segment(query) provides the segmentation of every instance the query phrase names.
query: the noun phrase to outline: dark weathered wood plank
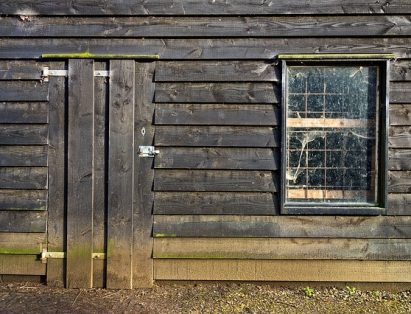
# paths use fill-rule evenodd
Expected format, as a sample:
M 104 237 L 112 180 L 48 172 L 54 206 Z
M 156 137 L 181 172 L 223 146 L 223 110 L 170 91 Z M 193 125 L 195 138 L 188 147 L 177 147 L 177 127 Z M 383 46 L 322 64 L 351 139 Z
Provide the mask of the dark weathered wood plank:
M 388 192 L 395 193 L 411 193 L 411 171 L 389 171 L 388 176 Z
M 46 275 L 46 264 L 44 264 L 39 260 L 37 255 L 18 255 L 0 254 L 0 274 L 17 275 Z
M 408 103 L 410 102 L 411 94 L 411 82 L 395 82 L 391 84 L 390 85 L 390 103 L 397 104 Z
M 160 125 L 209 125 L 266 126 L 275 126 L 279 124 L 280 116 L 280 111 L 277 106 L 265 105 L 223 105 L 217 104 L 213 105 L 187 104 L 157 104 L 155 114 L 155 124 Z
M 153 285 L 153 272 L 152 249 L 153 244 L 152 235 L 152 227 L 153 221 L 152 212 L 154 197 L 152 189 L 154 179 L 153 158 L 144 158 L 134 157 L 134 172 L 135 176 L 134 187 L 134 193 L 133 238 L 133 288 L 145 287 L 149 287 Z M 134 146 L 136 150 L 139 145 L 153 145 L 154 132 L 155 132 L 153 124 L 154 108 L 153 102 L 155 86 L 153 82 L 154 81 L 155 63 L 136 63 L 136 96 Z
M 199 0 L 168 1 L 160 0 L 154 0 L 147 2 L 141 1 L 123 0 L 120 6 L 115 0 L 106 1 L 102 3 L 91 0 L 76 2 L 65 0 L 54 3 L 42 1 L 34 2 L 27 0 L 1 2 L 0 10 L 3 14 L 12 15 L 123 15 L 237 15 L 300 14 L 390 14 L 396 13 L 407 14 L 411 13 L 411 6 L 407 0 L 394 0 L 389 3 L 366 0 L 357 1 L 351 0 L 327 0 L 302 2 L 297 0 L 290 0 L 286 2 L 251 2 L 246 0 L 232 1 L 226 1 L 220 0 L 212 2 L 206 2 Z
M 48 123 L 48 104 L 44 102 L 36 102 L 22 103 L 14 102 L 10 103 L 4 102 L 0 102 L 0 123 Z
M 158 259 L 154 261 L 155 273 L 155 279 L 160 280 L 195 280 L 199 281 L 206 280 L 267 281 L 288 282 L 339 282 L 343 283 L 352 282 L 362 282 L 366 283 L 373 282 L 378 283 L 403 282 L 409 284 L 411 277 L 410 269 L 411 265 L 411 261 L 369 261 L 347 260 L 225 260 L 211 259 L 205 260 L 183 259 Z
M 48 84 L 34 81 L 0 81 L 0 101 L 48 101 Z
M 18 166 L 22 167 L 27 166 L 47 166 L 47 159 L 48 151 L 47 146 L 0 146 L 0 167 L 9 166 Z
M 0 211 L 0 232 L 17 232 L 38 233 L 42 233 L 46 232 L 47 211 Z
M 292 16 L 281 17 L 277 16 L 241 17 L 186 17 L 181 16 L 175 17 L 113 17 L 109 19 L 102 17 L 72 17 L 68 19 L 61 17 L 32 17 L 28 19 L 22 19 L 14 17 L 3 17 L 0 21 L 0 36 L 27 37 L 72 37 L 74 33 L 79 37 L 143 37 L 147 38 L 190 37 L 296 37 L 308 36 L 313 37 L 338 36 L 342 37 L 367 36 L 406 36 L 411 34 L 411 22 L 408 16 L 375 16 L 300 16 L 297 20 Z
M 133 186 L 134 170 L 133 166 L 134 152 L 134 135 L 135 79 L 135 60 L 115 60 L 110 62 L 110 70 L 112 74 L 110 79 L 109 128 L 108 186 L 108 229 L 107 268 L 107 288 L 132 288 L 132 249 L 133 227 Z
M 47 189 L 47 167 L 0 167 L 0 189 Z
M 67 174 L 68 178 L 67 195 L 67 271 L 66 283 L 68 288 L 92 288 L 92 258 L 93 226 L 92 222 L 93 216 L 93 147 L 94 83 L 94 67 L 93 60 L 86 60 L 69 60 L 68 72 L 68 153 Z
M 156 126 L 155 143 L 156 146 L 190 146 L 201 147 L 205 146 L 212 147 L 271 147 L 279 147 L 279 131 L 277 128 L 265 127 L 236 127 L 226 126 L 222 127 L 214 126 L 160 126 Z
M 385 38 L 383 42 L 378 38 L 347 38 L 342 41 L 338 36 L 333 38 L 269 38 L 225 39 L 148 39 L 106 38 L 102 39 L 92 38 L 43 39 L 21 38 L 6 38 L 0 39 L 0 59 L 39 59 L 43 53 L 63 53 L 85 51 L 96 54 L 158 54 L 162 60 L 192 60 L 196 59 L 211 60 L 233 60 L 260 59 L 265 60 L 274 59 L 280 53 L 375 53 L 395 53 L 397 58 L 407 58 L 411 57 L 408 38 L 402 37 Z
M 165 215 L 275 215 L 279 213 L 279 203 L 276 194 L 268 193 L 248 193 L 212 192 L 214 193 L 206 192 L 156 192 L 154 202 L 154 214 Z
M 154 187 L 155 191 L 228 191 L 238 192 L 236 191 L 247 192 L 275 192 L 278 188 L 278 183 L 277 176 L 271 172 L 247 171 L 232 171 L 210 170 L 161 170 L 157 169 L 155 173 Z
M 0 80 L 40 80 L 42 75 L 42 65 L 33 61 L 26 60 L 24 61 L 0 61 Z M 13 18 L 9 20 L 1 17 L 0 21 L 1 29 L 8 32 L 10 36 L 13 32 L 11 29 L 5 30 L 9 27 L 5 25 L 15 24 L 19 19 Z M 18 23 L 22 22 L 21 19 Z
M 405 104 L 403 105 L 391 105 L 389 109 L 389 113 L 390 123 L 391 126 L 411 126 L 411 105 L 409 104 Z
M 251 82 L 255 81 L 268 82 L 279 82 L 281 79 L 280 68 L 271 62 L 264 62 L 248 61 L 244 62 L 238 61 L 221 61 L 217 62 L 207 61 L 199 61 L 195 62 L 187 61 L 185 62 L 159 62 L 157 65 L 155 78 L 156 82 L 211 82 L 240 81 Z
M 388 165 L 389 169 L 392 170 L 411 170 L 411 149 L 390 149 L 388 155 L 389 160 Z
M 391 63 L 390 66 L 390 80 L 393 81 L 410 81 L 411 79 L 411 64 L 409 60 L 395 60 L 397 61 Z
M 50 89 L 49 116 L 50 116 L 49 131 L 49 143 L 48 158 L 49 166 L 48 170 L 49 186 L 49 192 L 48 196 L 49 208 L 47 225 L 48 227 L 48 250 L 52 252 L 64 252 L 66 243 L 65 198 L 66 189 L 65 174 L 65 156 L 66 152 L 65 143 L 66 113 L 67 81 L 65 77 L 50 77 L 49 85 Z M 65 283 L 65 261 L 54 259 L 49 259 L 47 265 L 47 285 L 57 287 L 64 287 Z M 64 62 L 60 67 L 64 67 Z
M 390 148 L 411 148 L 411 126 L 395 126 L 389 128 L 389 139 L 388 143 Z
M 388 199 L 387 214 L 390 215 L 402 215 L 411 216 L 411 194 L 388 194 Z
M 48 138 L 48 126 L 44 124 L 35 125 L 23 124 L 17 125 L 10 124 L 6 125 L 0 125 L 0 145 L 38 145 L 47 144 Z
M 189 103 L 279 103 L 279 91 L 277 85 L 266 83 L 156 83 L 155 102 Z
M 173 169 L 222 169 L 245 170 L 275 170 L 279 169 L 280 157 L 280 153 L 278 149 L 256 148 L 191 148 L 187 147 L 171 148 L 163 147 L 155 159 L 155 168 Z
M 388 238 L 409 239 L 411 232 L 411 217 L 403 216 L 346 217 L 340 216 L 239 216 L 186 216 L 176 215 L 172 216 L 154 215 L 154 237 L 241 237 L 245 238 L 249 237 L 312 238 Z
M 0 237 L 0 254 L 40 254 L 42 251 L 42 247 L 45 247 L 47 240 L 47 233 L 2 233 Z
M 0 210 L 47 210 L 47 200 L 48 194 L 46 190 L 28 190 L 30 191 L 22 190 L 7 190 L 3 189 L 5 190 L 0 190 Z
M 409 260 L 411 255 L 411 239 L 326 239 L 316 238 L 312 239 L 276 238 L 267 239 L 255 238 L 234 238 L 218 239 L 214 238 L 206 239 L 178 238 L 174 239 L 166 238 L 157 238 L 154 242 L 153 258 L 168 259 L 208 259 L 212 258 L 223 259 L 230 259 L 273 260 L 294 260 L 298 259 L 311 260 Z

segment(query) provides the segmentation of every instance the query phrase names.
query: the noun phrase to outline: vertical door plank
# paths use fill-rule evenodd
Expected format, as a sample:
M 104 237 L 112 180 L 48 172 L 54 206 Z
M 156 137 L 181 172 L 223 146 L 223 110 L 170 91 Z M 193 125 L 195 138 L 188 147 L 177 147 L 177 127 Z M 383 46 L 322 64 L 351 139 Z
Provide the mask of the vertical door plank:
M 48 197 L 48 251 L 53 252 L 63 252 L 65 248 L 65 163 L 65 122 L 66 110 L 65 106 L 66 96 L 66 77 L 50 77 L 49 86 L 49 125 L 48 174 L 49 178 Z M 63 287 L 65 282 L 64 261 L 57 259 L 49 259 L 47 265 L 47 285 L 57 287 Z M 63 68 L 64 64 L 58 67 Z
M 146 287 L 150 287 L 153 283 L 153 268 L 152 253 L 153 241 L 151 236 L 152 232 L 152 224 L 153 194 L 152 189 L 154 177 L 153 158 L 139 158 L 136 153 L 135 162 L 134 213 L 133 229 L 134 227 L 133 270 L 133 288 Z M 136 152 L 139 145 L 149 146 L 154 145 L 154 127 L 152 123 L 154 112 L 154 84 L 153 82 L 155 63 L 136 63 L 136 106 L 135 119 L 136 121 L 135 140 Z
M 105 253 L 106 242 L 105 235 L 106 209 L 106 160 L 106 114 L 108 90 L 108 78 L 104 77 L 95 77 L 94 114 L 94 148 L 93 183 L 93 243 L 93 253 Z M 100 287 L 105 286 L 105 261 L 101 260 L 97 261 L 95 260 L 93 264 L 93 283 L 94 287 Z M 95 63 L 95 68 L 106 70 L 106 63 Z
M 92 288 L 92 273 L 93 209 L 93 138 L 94 92 L 94 65 L 93 60 L 69 60 L 68 95 L 68 159 L 67 213 L 67 288 Z
M 112 60 L 110 64 L 111 75 L 110 79 L 109 104 L 109 149 L 108 172 L 108 233 L 107 256 L 107 288 L 132 288 L 131 258 L 132 254 L 133 206 L 133 183 L 134 175 L 133 171 L 134 131 L 135 79 L 135 62 L 131 60 Z

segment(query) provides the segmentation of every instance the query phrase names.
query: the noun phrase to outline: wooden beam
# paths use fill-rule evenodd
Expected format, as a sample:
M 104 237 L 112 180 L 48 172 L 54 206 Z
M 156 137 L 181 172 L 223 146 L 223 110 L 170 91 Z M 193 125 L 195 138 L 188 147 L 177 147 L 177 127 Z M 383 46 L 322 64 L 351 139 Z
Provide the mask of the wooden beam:
M 337 239 L 311 238 L 307 239 L 297 238 L 273 238 L 269 239 L 265 238 L 191 238 L 157 238 L 154 242 L 153 258 L 158 259 L 219 259 L 284 260 L 372 260 L 410 260 L 411 256 L 411 239 Z
M 247 281 L 292 281 L 347 282 L 411 282 L 411 261 L 379 261 L 327 260 L 183 260 L 178 259 L 176 260 L 154 260 L 155 280 L 214 280 Z
M 109 137 L 108 178 L 108 236 L 107 259 L 107 288 L 132 288 L 132 259 L 133 219 L 133 194 L 134 172 L 133 164 L 134 158 L 134 121 L 135 99 L 135 60 L 115 60 L 110 62 L 110 70 L 112 74 L 110 78 L 109 123 Z
M 68 158 L 67 171 L 68 175 L 67 198 L 67 274 L 66 283 L 68 288 L 92 288 L 92 256 L 93 249 L 92 245 L 93 227 L 92 221 L 93 217 L 93 152 L 94 78 L 94 66 L 92 60 L 69 60 L 68 71 Z
M 376 216 L 372 217 L 354 216 L 260 216 L 203 216 L 193 215 L 189 216 L 175 215 L 166 216 L 154 215 L 153 237 L 235 237 L 246 238 L 261 237 L 268 238 L 272 237 L 291 238 L 403 238 L 410 238 L 411 230 L 411 216 Z
M 153 242 L 152 235 L 152 230 L 153 220 L 152 211 L 154 198 L 152 189 L 154 179 L 153 158 L 140 158 L 134 152 L 134 175 L 135 173 L 134 192 L 133 239 L 133 288 L 149 287 L 153 285 L 153 272 L 152 249 Z M 154 79 L 155 64 L 151 63 L 136 63 L 136 100 L 135 123 L 135 136 L 134 143 L 136 152 L 139 145 L 153 145 L 155 132 L 153 123 L 154 109 L 155 107 L 153 103 L 155 86 Z
M 49 201 L 48 219 L 47 223 L 48 227 L 48 251 L 53 252 L 64 252 L 66 249 L 66 219 L 65 214 L 66 173 L 65 154 L 67 153 L 65 148 L 66 120 L 67 111 L 66 107 L 67 91 L 67 81 L 65 77 L 50 77 L 49 82 L 50 89 L 49 116 L 50 120 L 48 129 L 49 149 L 48 161 L 49 165 L 48 171 L 49 185 L 48 201 Z M 66 281 L 65 266 L 65 261 L 54 259 L 49 259 L 47 265 L 47 285 L 55 287 L 63 287 Z M 66 65 L 62 63 L 58 68 L 62 68 Z

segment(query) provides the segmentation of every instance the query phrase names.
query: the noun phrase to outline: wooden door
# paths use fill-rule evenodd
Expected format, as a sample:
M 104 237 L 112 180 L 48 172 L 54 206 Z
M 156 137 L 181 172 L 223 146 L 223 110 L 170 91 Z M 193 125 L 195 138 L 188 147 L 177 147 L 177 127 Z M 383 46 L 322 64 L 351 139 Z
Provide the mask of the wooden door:
M 154 109 L 152 105 L 153 91 L 152 80 L 154 64 L 146 63 L 137 63 L 133 60 L 111 60 L 107 62 L 99 62 L 89 59 L 74 59 L 68 61 L 67 82 L 66 129 L 65 138 L 65 182 L 62 188 L 65 192 L 65 212 L 60 210 L 55 219 L 49 220 L 49 243 L 58 242 L 66 249 L 66 263 L 52 261 L 48 270 L 48 283 L 63 281 L 68 288 L 105 287 L 110 288 L 124 288 L 143 287 L 152 285 L 153 271 L 151 256 L 152 200 L 153 162 L 151 158 L 138 158 L 138 146 L 143 145 L 152 145 L 154 135 L 152 120 Z M 56 84 L 51 90 L 65 88 L 64 84 Z M 63 231 L 65 236 L 61 237 Z

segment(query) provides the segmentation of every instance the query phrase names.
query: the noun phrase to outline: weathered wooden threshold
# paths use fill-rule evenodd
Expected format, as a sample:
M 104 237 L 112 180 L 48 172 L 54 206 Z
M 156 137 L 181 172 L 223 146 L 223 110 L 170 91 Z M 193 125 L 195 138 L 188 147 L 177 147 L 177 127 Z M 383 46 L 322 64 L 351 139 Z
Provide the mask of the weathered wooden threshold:
M 220 280 L 233 281 L 256 281 L 327 282 L 411 282 L 411 261 L 369 261 L 347 260 L 219 260 L 183 259 L 162 259 L 154 261 L 154 280 L 189 280 L 212 281 Z

